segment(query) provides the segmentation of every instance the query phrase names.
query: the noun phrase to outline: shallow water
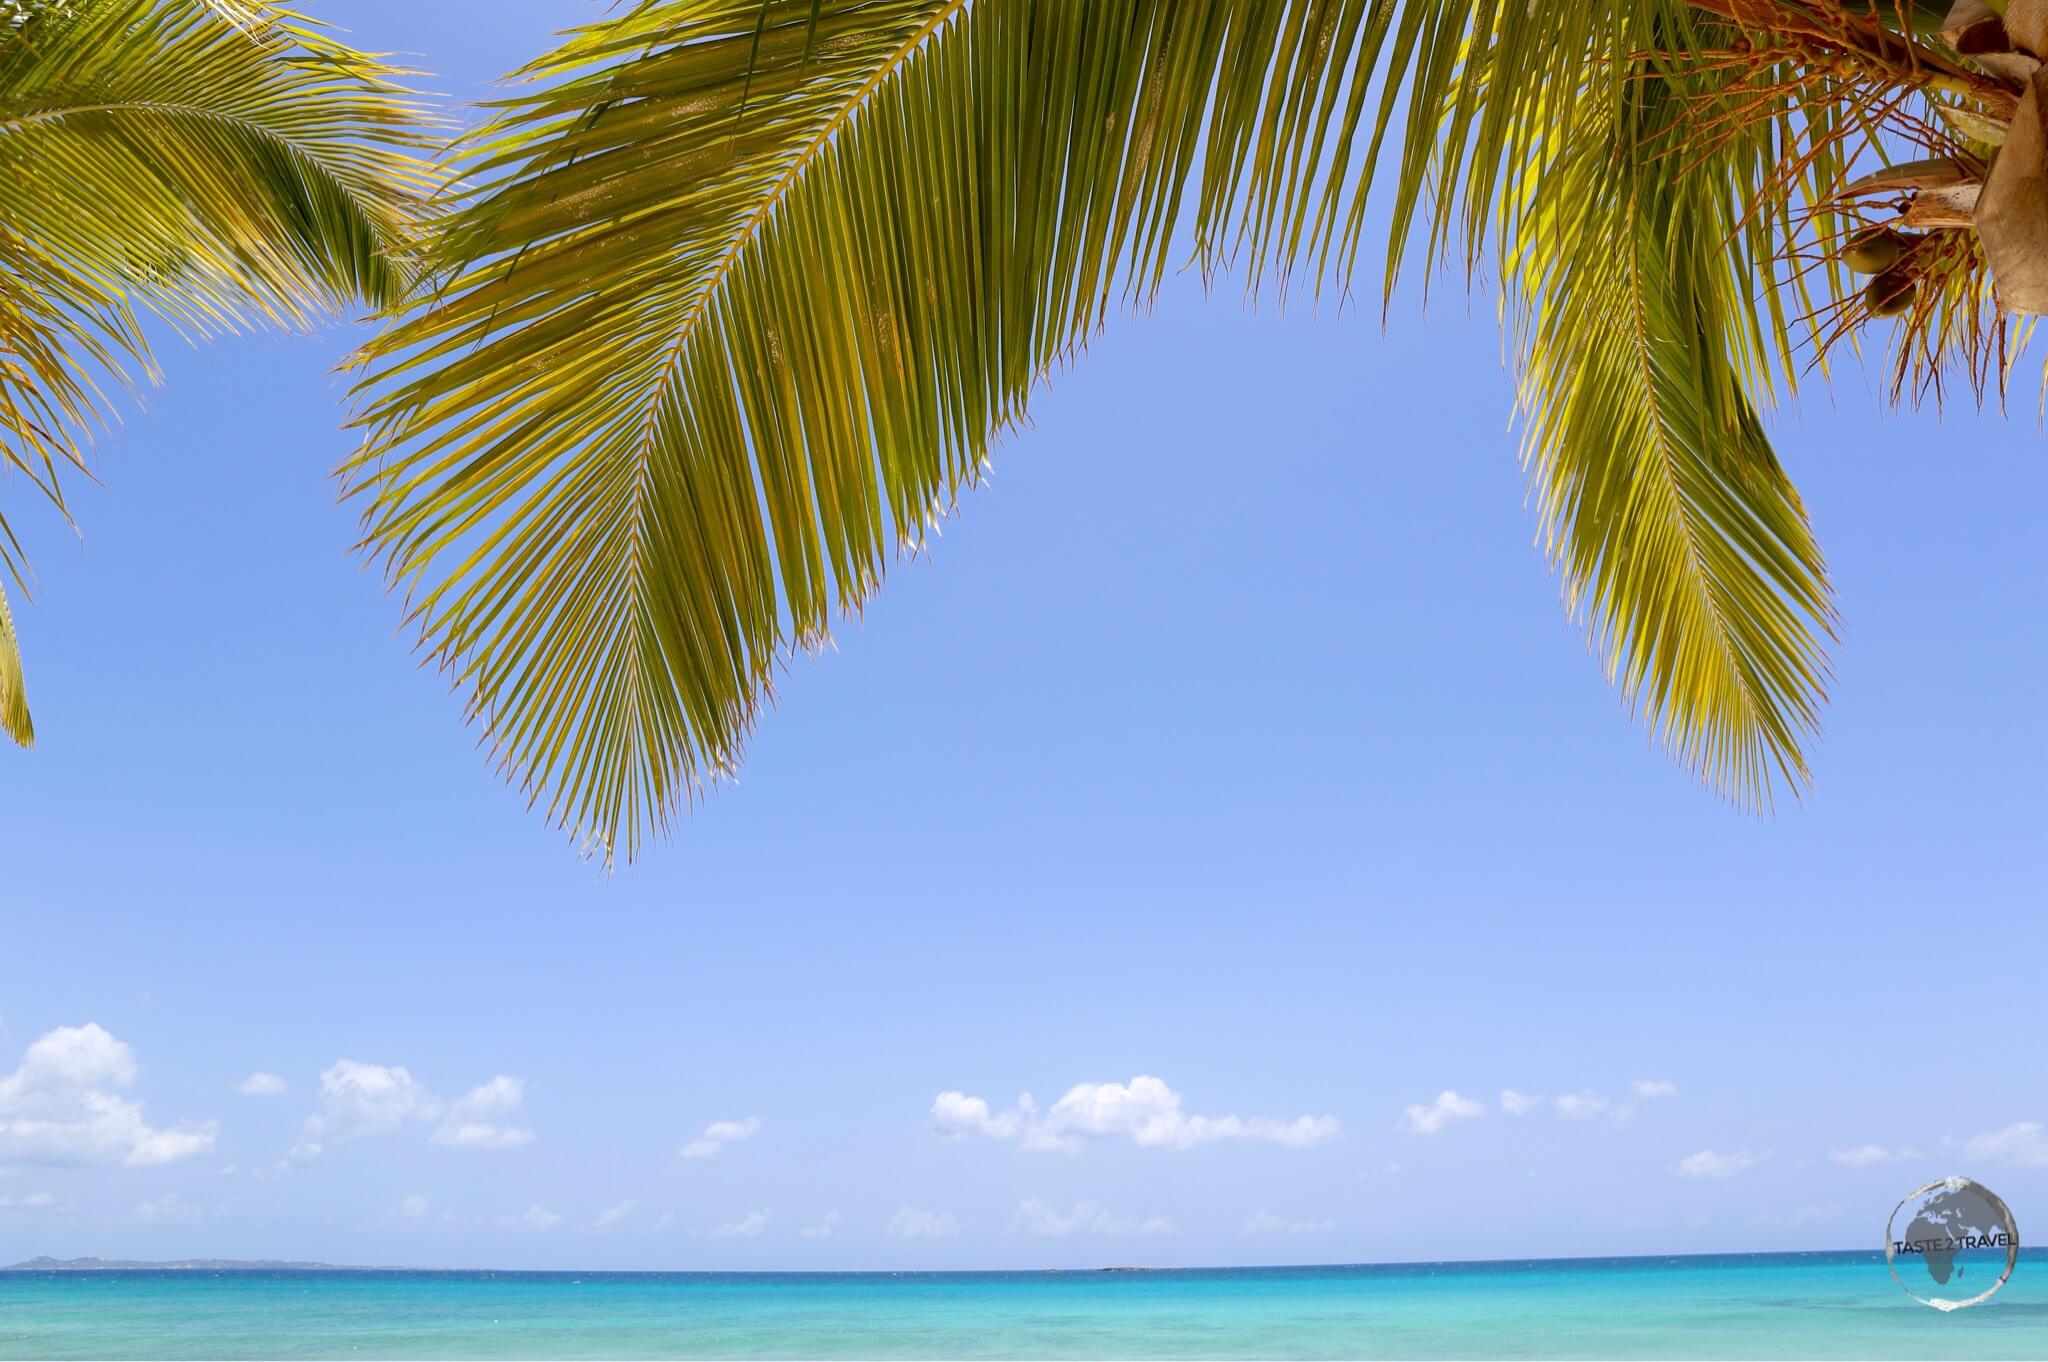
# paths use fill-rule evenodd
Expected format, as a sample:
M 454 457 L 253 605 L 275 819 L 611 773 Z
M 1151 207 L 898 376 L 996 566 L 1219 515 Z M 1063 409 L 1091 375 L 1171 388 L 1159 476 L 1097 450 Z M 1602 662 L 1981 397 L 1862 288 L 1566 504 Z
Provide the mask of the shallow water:
M 1891 1280 L 1880 1253 L 1848 1252 L 1463 1264 L 1132 1272 L 849 1274 L 560 1273 L 319 1271 L 0 1273 L 0 1358 L 659 1357 L 1065 1358 L 1108 1357 L 2039 1358 L 2048 1356 L 2048 1255 L 2025 1253 L 2010 1283 L 1987 1305 L 1945 1315 L 1910 1301 Z

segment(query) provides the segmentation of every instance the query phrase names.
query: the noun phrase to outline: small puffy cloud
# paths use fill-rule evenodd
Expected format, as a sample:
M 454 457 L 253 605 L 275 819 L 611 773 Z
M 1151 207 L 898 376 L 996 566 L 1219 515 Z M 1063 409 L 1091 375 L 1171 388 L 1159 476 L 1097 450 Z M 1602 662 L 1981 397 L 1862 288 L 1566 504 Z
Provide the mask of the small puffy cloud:
M 208 1121 L 197 1123 L 188 1123 L 166 1130 L 141 1129 L 134 1132 L 134 1141 L 123 1162 L 130 1166 L 149 1166 L 168 1163 L 210 1152 L 213 1148 L 218 1127 L 217 1122 Z
M 1846 1149 L 1831 1151 L 1828 1157 L 1841 1166 L 1851 1168 L 1862 1168 L 1922 1158 L 1920 1152 L 1910 1147 L 1891 1149 L 1872 1143 Z
M 940 1133 L 950 1136 L 971 1132 L 997 1139 L 1009 1139 L 1017 1134 L 1022 1123 L 1036 1107 L 1029 1093 L 1021 1096 L 1016 1110 L 993 1114 L 986 1099 L 954 1091 L 945 1091 L 935 1098 L 930 1113 L 933 1125 Z
M 1486 1112 L 1483 1104 L 1463 1097 L 1451 1090 L 1444 1090 L 1430 1104 L 1411 1104 L 1405 1108 L 1405 1119 L 1408 1130 L 1420 1134 L 1434 1134 L 1452 1122 L 1480 1117 Z
M 1638 1079 L 1632 1081 L 1631 1087 L 1636 1096 L 1643 1099 L 1658 1099 L 1678 1096 L 1679 1089 L 1676 1083 L 1667 1079 Z
M 0 1080 L 0 1088 L 14 1093 L 100 1087 L 124 1088 L 133 1083 L 138 1071 L 130 1048 L 94 1022 L 80 1027 L 57 1027 L 41 1036 L 28 1047 L 20 1066 L 7 1080 Z
M 562 1216 L 536 1203 L 529 1206 L 522 1214 L 499 1217 L 496 1223 L 502 1228 L 545 1232 L 555 1228 L 562 1222 Z
M 1540 1096 L 1522 1093 L 1510 1088 L 1502 1090 L 1500 1100 L 1501 1109 L 1508 1114 L 1518 1116 L 1523 1115 L 1537 1107 L 1544 1099 Z
M 1703 1150 L 1683 1158 L 1674 1169 L 1678 1176 L 1693 1179 L 1725 1179 L 1737 1176 L 1752 1169 L 1769 1160 L 1772 1156 L 1770 1151 L 1755 1153 L 1747 1151 L 1720 1153 L 1710 1150 Z
M 935 1239 L 956 1237 L 960 1231 L 959 1223 L 950 1212 L 933 1212 L 906 1206 L 899 1209 L 885 1227 L 886 1233 L 892 1237 L 907 1239 Z
M 306 1138 L 300 1144 L 315 1146 L 313 1157 L 325 1143 L 341 1143 L 352 1139 L 393 1133 L 410 1120 L 430 1120 L 439 1110 L 433 1095 L 402 1066 L 382 1066 L 343 1058 L 322 1072 L 318 1109 L 305 1121 Z
M 523 1101 L 523 1081 L 500 1074 L 451 1102 L 438 1097 L 403 1066 L 387 1066 L 342 1059 L 322 1072 L 318 1105 L 304 1123 L 302 1136 L 290 1155 L 291 1162 L 304 1163 L 318 1158 L 327 1146 L 367 1137 L 389 1135 L 411 1124 L 432 1125 L 434 1142 L 454 1147 L 486 1149 L 514 1148 L 532 1141 L 531 1131 L 504 1122 Z
M 1251 1217 L 1244 1223 L 1243 1230 L 1249 1234 L 1298 1234 L 1332 1232 L 1337 1228 L 1334 1219 L 1308 1220 L 1290 1219 L 1267 1212 L 1261 1212 Z
M 2018 1122 L 1996 1131 L 1984 1133 L 1967 1140 L 1964 1145 L 1965 1152 L 1973 1159 L 2026 1167 L 2048 1166 L 2048 1138 L 2039 1122 Z
M 217 1122 L 189 1122 L 170 1127 L 152 1127 L 144 1120 L 142 1104 L 120 1094 L 135 1082 L 137 1071 L 131 1048 L 93 1022 L 83 1026 L 54 1028 L 29 1045 L 17 1070 L 0 1079 L 0 1163 L 70 1166 L 154 1166 L 209 1152 L 215 1143 Z
M 726 1238 L 755 1237 L 765 1232 L 771 1213 L 754 1209 L 736 1221 L 716 1226 L 708 1232 L 713 1237 Z
M 929 1112 L 934 1129 L 943 1136 L 974 1133 L 1001 1140 L 1016 1139 L 1025 1150 L 1075 1152 L 1092 1139 L 1123 1136 L 1142 1147 L 1182 1150 L 1220 1141 L 1250 1141 L 1301 1149 L 1334 1138 L 1341 1130 L 1337 1117 L 1304 1115 L 1293 1119 L 1191 1114 L 1184 1110 L 1182 1096 L 1157 1077 L 1139 1075 L 1125 1083 L 1082 1083 L 1074 1086 L 1043 1114 L 1028 1093 L 1010 1110 L 994 1113 L 984 1099 L 953 1091 L 939 1093 Z
M 1142 1218 L 1114 1215 L 1090 1200 L 1078 1203 L 1066 1213 L 1041 1201 L 1028 1199 L 1020 1203 L 1012 1227 L 1039 1237 L 1064 1237 L 1077 1234 L 1119 1236 L 1170 1233 L 1175 1229 L 1171 1221 L 1159 1217 Z
M 499 1074 L 448 1106 L 432 1136 L 436 1143 L 464 1148 L 499 1149 L 523 1146 L 532 1140 L 532 1131 L 506 1123 L 504 1119 L 515 1112 L 523 1100 L 523 1079 Z
M 617 1225 L 637 1207 L 637 1201 L 629 1199 L 614 1205 L 602 1211 L 592 1222 L 590 1227 L 594 1230 L 607 1230 Z
M 654 1233 L 662 1232 L 672 1227 L 674 1220 L 673 1212 L 663 1212 L 656 1219 L 650 1227 L 649 1232 Z
M 1590 1090 L 1556 1097 L 1554 1104 L 1559 1114 L 1569 1119 L 1588 1119 L 1609 1109 L 1610 1103 L 1606 1097 Z
M 279 1075 L 265 1071 L 251 1072 L 236 1084 L 234 1090 L 242 1095 L 257 1097 L 275 1097 L 284 1095 L 287 1091 L 287 1084 Z
M 10 1195 L 0 1195 L 0 1209 L 36 1209 L 45 1208 L 55 1205 L 56 1201 L 53 1195 L 47 1192 L 40 1192 L 17 1197 Z
M 727 1145 L 749 1139 L 761 1129 L 763 1122 L 759 1117 L 749 1117 L 743 1120 L 716 1120 L 706 1127 L 700 1136 L 681 1147 L 677 1153 L 684 1159 L 703 1159 L 715 1156 Z
M 832 1236 L 841 1218 L 837 1209 L 828 1212 L 818 1224 L 800 1228 L 799 1232 L 802 1237 L 808 1239 L 824 1239 Z
M 387 1212 L 390 1217 L 400 1219 L 420 1219 L 425 1217 L 429 1208 L 429 1198 L 423 1194 L 414 1194 L 406 1197 Z

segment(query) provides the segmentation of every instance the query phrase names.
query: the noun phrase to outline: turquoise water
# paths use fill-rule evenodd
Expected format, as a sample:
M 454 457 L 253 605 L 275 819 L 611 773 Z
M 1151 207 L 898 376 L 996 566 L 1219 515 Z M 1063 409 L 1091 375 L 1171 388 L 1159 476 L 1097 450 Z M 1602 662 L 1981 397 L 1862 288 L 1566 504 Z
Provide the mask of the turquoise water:
M 1249 1357 L 2048 1358 L 2048 1257 L 2028 1252 L 2000 1295 L 1979 1308 L 1944 1315 L 1910 1301 L 1890 1279 L 1880 1253 L 1846 1253 L 1124 1273 L 728 1274 L 421 1272 L 196 1272 L 0 1273 L 0 1358 L 666 1357 L 1035 1358 Z

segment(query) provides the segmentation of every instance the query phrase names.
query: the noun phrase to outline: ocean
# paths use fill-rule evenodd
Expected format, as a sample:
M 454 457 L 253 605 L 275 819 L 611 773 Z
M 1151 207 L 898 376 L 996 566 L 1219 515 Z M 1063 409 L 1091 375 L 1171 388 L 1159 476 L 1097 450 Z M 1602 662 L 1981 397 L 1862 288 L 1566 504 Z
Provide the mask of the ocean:
M 1985 1305 L 1944 1315 L 1912 1301 L 1892 1282 L 1880 1252 L 1842 1252 L 1371 1266 L 1092 1272 L 777 1274 L 356 1271 L 127 1271 L 0 1274 L 0 1358 L 800 1358 L 1436 1358 L 2048 1358 L 2048 1255 L 2026 1251 L 2008 1285 Z

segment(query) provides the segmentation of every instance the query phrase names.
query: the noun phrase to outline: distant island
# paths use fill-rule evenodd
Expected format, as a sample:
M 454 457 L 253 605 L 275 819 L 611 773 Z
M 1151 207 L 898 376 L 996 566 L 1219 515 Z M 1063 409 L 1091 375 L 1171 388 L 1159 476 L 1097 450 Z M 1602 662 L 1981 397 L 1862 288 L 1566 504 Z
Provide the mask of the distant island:
M 39 1256 L 0 1269 L 9 1272 L 180 1270 L 290 1270 L 305 1271 L 340 1270 L 333 1265 L 316 1262 L 265 1260 L 191 1259 L 158 1261 L 120 1260 L 89 1257 L 67 1259 Z

